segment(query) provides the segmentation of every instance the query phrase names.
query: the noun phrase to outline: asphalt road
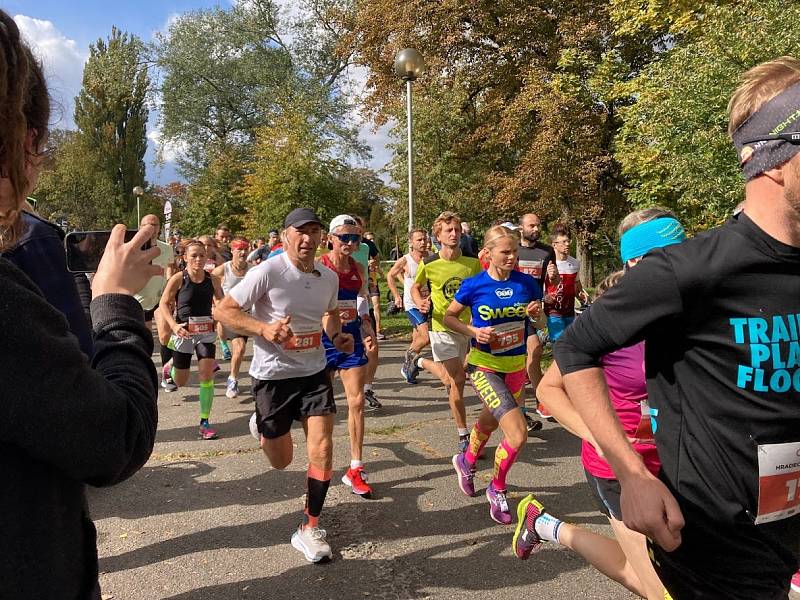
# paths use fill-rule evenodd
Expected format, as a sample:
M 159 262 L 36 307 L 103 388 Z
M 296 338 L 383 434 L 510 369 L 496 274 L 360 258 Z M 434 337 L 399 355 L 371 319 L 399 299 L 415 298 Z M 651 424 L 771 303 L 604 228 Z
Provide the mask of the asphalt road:
M 295 459 L 285 471 L 272 470 L 247 428 L 253 409 L 248 376 L 240 379 L 243 395 L 231 401 L 223 395 L 228 363 L 221 362 L 212 419 L 221 439 L 203 442 L 197 438 L 198 392 L 196 377 L 181 391 L 159 394 L 159 430 L 154 454 L 148 464 L 130 480 L 116 487 L 89 491 L 90 506 L 97 525 L 103 600 L 168 598 L 176 600 L 274 598 L 326 600 L 373 599 L 462 599 L 542 597 L 555 600 L 632 598 L 636 597 L 598 573 L 572 551 L 551 544 L 524 563 L 511 553 L 512 527 L 491 522 L 483 492 L 491 477 L 491 456 L 500 436 L 492 439 L 476 479 L 477 497 L 467 498 L 458 489 L 450 461 L 457 439 L 442 386 L 425 373 L 416 387 L 406 384 L 399 374 L 403 341 L 386 341 L 374 390 L 385 406 L 379 411 L 367 414 L 365 462 L 375 494 L 371 501 L 355 496 L 339 481 L 349 462 L 346 403 L 339 384 L 336 388 L 338 411 L 334 436 L 334 476 L 321 521 L 335 554 L 332 563 L 312 566 L 288 542 L 302 515 L 306 463 L 302 429 L 294 427 Z M 607 520 L 595 510 L 580 468 L 578 441 L 558 426 L 550 423 L 534 434 L 508 478 L 511 506 L 533 491 L 554 514 L 599 533 L 611 535 Z M 466 400 L 471 420 L 480 405 L 470 389 Z

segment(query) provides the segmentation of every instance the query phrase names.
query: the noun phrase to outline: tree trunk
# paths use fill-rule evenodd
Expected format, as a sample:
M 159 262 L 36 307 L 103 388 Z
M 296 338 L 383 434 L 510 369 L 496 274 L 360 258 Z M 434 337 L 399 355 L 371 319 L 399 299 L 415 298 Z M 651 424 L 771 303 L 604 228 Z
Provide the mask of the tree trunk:
M 576 242 L 576 257 L 580 262 L 579 278 L 584 287 L 594 287 L 593 270 L 594 272 L 593 259 L 593 253 L 590 245 L 583 243 L 578 239 Z

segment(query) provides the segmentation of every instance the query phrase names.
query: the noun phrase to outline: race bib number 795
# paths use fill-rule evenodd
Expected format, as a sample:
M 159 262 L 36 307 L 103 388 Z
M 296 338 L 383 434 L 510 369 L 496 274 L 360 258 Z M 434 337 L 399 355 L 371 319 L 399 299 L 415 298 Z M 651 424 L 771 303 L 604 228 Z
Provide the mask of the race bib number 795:
M 759 494 L 756 524 L 766 523 L 787 518 L 800 513 L 800 442 L 791 443 L 758 445 L 759 480 Z

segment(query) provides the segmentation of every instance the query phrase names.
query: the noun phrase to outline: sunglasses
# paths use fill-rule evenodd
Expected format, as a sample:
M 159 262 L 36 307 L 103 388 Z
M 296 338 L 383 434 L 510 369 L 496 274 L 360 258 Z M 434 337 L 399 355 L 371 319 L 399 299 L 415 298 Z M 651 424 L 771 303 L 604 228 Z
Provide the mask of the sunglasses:
M 346 244 L 353 243 L 360 243 L 362 236 L 359 234 L 331 234 L 339 239 L 342 243 Z
M 783 140 L 793 145 L 800 145 L 800 132 L 786 132 L 772 135 L 766 135 L 743 142 L 744 145 L 765 141 Z

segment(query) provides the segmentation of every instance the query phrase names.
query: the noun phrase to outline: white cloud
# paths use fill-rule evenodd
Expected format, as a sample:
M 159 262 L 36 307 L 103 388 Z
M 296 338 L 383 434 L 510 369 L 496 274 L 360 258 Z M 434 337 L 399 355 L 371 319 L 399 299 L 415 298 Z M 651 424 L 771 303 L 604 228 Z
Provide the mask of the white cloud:
M 68 38 L 58 30 L 51 21 L 32 18 L 24 15 L 16 15 L 14 19 L 20 29 L 22 35 L 34 53 L 42 62 L 52 101 L 51 127 L 74 129 L 74 99 L 81 87 L 83 68 L 89 52 L 81 52 L 74 40 Z

